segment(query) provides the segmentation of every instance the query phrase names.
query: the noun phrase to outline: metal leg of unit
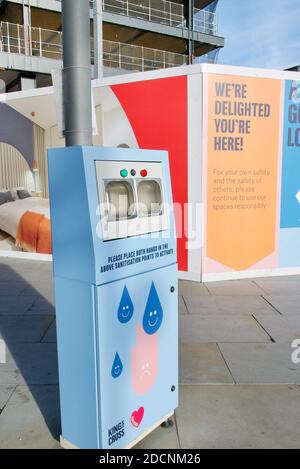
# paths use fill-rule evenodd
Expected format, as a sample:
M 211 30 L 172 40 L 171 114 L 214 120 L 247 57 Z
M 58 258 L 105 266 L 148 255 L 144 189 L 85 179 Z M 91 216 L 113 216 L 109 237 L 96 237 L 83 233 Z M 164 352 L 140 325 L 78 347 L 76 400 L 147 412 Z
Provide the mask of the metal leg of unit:
M 166 429 L 174 426 L 174 424 L 173 420 L 169 419 L 168 419 L 162 423 L 161 426 L 161 427 Z

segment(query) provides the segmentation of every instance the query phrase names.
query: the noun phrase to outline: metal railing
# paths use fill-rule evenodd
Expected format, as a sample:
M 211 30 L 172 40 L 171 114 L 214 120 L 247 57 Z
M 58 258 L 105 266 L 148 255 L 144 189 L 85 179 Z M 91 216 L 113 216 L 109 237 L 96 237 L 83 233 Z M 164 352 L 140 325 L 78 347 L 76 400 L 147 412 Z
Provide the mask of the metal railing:
M 30 56 L 35 56 L 58 60 L 62 60 L 62 32 L 32 27 L 26 27 L 21 25 L 5 22 L 0 22 L 0 52 L 22 54 Z M 125 70 L 136 71 L 144 71 L 178 66 L 187 64 L 187 56 L 162 50 L 104 40 L 103 43 L 103 58 L 104 66 Z M 93 38 L 91 38 L 92 60 L 93 62 Z
M 0 52 L 4 52 L 29 55 L 30 56 L 38 56 L 52 59 L 61 60 L 62 56 L 62 41 L 61 39 L 62 33 L 55 31 L 33 27 L 29 27 L 17 24 L 5 22 L 0 22 Z
M 104 12 L 127 16 L 134 18 L 177 27 L 178 26 L 185 27 L 184 8 L 182 4 L 178 4 L 174 2 L 166 0 L 102 0 L 102 7 Z M 93 0 L 90 0 L 90 5 L 93 9 Z
M 178 26 L 184 27 L 184 18 L 183 5 L 165 0 L 140 0 L 136 1 L 132 0 L 131 1 L 125 0 L 103 0 L 103 11 L 121 15 L 129 16 L 135 18 L 158 23 L 177 27 Z
M 176 27 L 186 28 L 186 20 L 184 14 L 184 5 L 167 0 L 102 0 L 103 10 L 105 12 L 121 15 L 143 20 L 171 26 Z M 196 31 L 208 34 L 216 35 L 217 31 L 217 17 L 216 13 L 211 12 L 204 10 L 194 9 L 194 22 L 193 29 Z M 91 8 L 93 8 L 93 0 L 90 1 Z
M 209 11 L 203 10 L 194 9 L 194 24 L 193 29 L 196 31 L 211 35 L 217 35 L 217 14 Z
M 217 63 L 217 61 L 220 49 L 216 49 L 214 50 L 201 56 L 193 57 L 193 64 L 204 64 L 206 63 L 213 64 Z
M 156 69 L 174 67 L 187 64 L 188 60 L 186 55 L 174 53 L 162 50 L 154 49 L 145 47 L 119 43 L 111 41 L 104 41 L 103 58 L 104 66 L 128 70 L 135 71 L 147 71 Z

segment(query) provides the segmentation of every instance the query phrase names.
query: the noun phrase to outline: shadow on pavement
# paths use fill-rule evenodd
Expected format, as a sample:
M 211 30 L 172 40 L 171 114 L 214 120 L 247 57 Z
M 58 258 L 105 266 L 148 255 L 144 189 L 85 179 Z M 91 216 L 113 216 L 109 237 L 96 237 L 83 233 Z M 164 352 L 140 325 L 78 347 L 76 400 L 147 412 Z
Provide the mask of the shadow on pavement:
M 8 435 L 13 426 L 23 434 L 38 432 L 40 427 L 30 428 L 35 417 L 28 415 L 30 409 L 37 414 L 37 420 L 44 421 L 53 439 L 59 441 L 60 433 L 60 419 L 57 353 L 55 322 L 55 309 L 50 298 L 51 294 L 44 294 L 42 290 L 51 291 L 52 279 L 46 270 L 40 270 L 37 263 L 37 271 L 33 264 L 28 271 L 25 262 L 19 266 L 21 273 L 16 271 L 18 264 L 11 266 L 1 262 L 0 267 L 0 337 L 6 344 L 6 363 L 0 365 L 0 386 L 13 386 L 17 404 L 20 405 L 19 412 L 16 405 L 9 420 L 15 419 L 13 425 L 8 424 Z M 24 409 L 27 415 L 22 414 L 22 404 L 30 401 L 32 395 L 42 417 L 38 413 L 36 406 L 32 405 Z M 5 408 L 0 407 L 0 419 L 4 414 Z M 25 266 L 25 275 L 22 277 L 22 270 Z M 26 388 L 21 386 L 28 386 L 29 394 Z M 11 396 L 9 402 L 15 397 Z

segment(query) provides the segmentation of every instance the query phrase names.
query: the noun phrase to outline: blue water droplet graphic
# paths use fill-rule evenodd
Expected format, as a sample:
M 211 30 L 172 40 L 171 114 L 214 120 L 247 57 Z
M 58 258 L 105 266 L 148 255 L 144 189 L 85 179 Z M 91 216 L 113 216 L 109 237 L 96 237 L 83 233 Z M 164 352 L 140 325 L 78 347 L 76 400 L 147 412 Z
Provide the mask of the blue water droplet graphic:
M 124 324 L 128 323 L 131 319 L 133 315 L 134 309 L 134 307 L 127 288 L 125 285 L 122 296 L 118 310 L 118 318 L 121 323 Z
M 111 372 L 112 377 L 116 379 L 117 378 L 120 376 L 123 370 L 123 366 L 122 362 L 118 353 L 116 353 Z
M 154 283 L 152 283 L 150 291 L 145 310 L 143 318 L 143 326 L 144 330 L 147 334 L 152 335 L 156 333 L 159 329 L 162 323 L 163 317 L 163 311 Z

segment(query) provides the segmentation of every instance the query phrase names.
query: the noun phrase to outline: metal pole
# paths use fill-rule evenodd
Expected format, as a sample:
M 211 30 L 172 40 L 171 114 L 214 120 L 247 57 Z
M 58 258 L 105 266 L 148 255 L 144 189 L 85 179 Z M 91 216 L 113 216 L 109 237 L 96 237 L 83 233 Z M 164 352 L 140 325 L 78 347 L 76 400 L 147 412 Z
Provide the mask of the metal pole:
M 39 39 L 40 53 L 40 57 L 42 57 L 42 37 L 41 28 L 39 28 Z
M 20 35 L 20 26 L 18 23 L 17 27 L 18 39 L 18 53 L 21 54 L 21 50 Z
M 94 4 L 93 8 L 94 24 L 94 78 L 103 78 L 103 15 L 102 0 L 94 0 L 93 4 Z
M 189 36 L 187 43 L 189 62 L 190 64 L 193 63 L 194 47 L 193 35 L 194 25 L 194 0 L 189 0 L 184 4 L 185 6 L 185 15 Z
M 64 106 L 65 128 L 66 146 L 85 145 L 92 145 L 92 110 L 91 87 L 91 65 L 90 56 L 91 52 L 90 41 L 90 9 L 89 0 L 62 0 L 63 51 L 63 96 Z
M 8 53 L 10 53 L 10 37 L 9 28 L 9 24 L 7 21 L 7 41 L 8 49 Z
M 30 39 L 31 41 L 30 34 L 31 21 L 30 12 L 30 2 L 26 2 L 23 0 L 23 19 L 24 37 L 25 55 L 32 55 L 31 52 L 31 48 Z

